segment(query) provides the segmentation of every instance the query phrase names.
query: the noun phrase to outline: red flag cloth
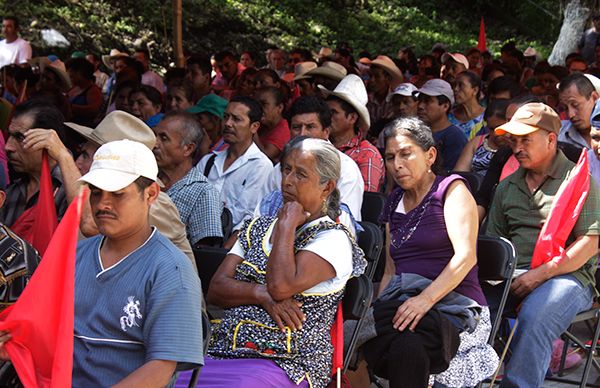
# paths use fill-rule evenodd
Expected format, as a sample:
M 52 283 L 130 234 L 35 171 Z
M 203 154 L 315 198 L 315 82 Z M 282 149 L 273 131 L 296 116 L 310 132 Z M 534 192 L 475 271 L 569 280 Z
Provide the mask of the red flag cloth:
M 40 177 L 40 184 L 38 200 L 36 207 L 36 219 L 33 228 L 33 239 L 32 244 L 37 250 L 43 256 L 55 230 L 58 224 L 56 209 L 53 192 L 52 178 L 50 172 L 47 153 L 44 149 L 42 159 L 42 167 Z
M 543 226 L 537 241 L 532 258 L 531 267 L 533 269 L 541 265 L 554 259 L 564 257 L 566 241 L 574 226 L 584 205 L 589 192 L 590 182 L 589 166 L 587 156 L 587 150 L 583 149 L 578 162 L 574 168 L 570 177 L 562 183 L 553 201 L 551 210 L 546 221 Z
M 331 330 L 331 337 L 333 349 L 333 361 L 332 376 L 335 376 L 338 368 L 343 369 L 344 359 L 344 348 L 343 317 L 342 304 L 341 300 L 338 304 L 338 307 L 335 320 Z
M 481 17 L 479 35 L 477 49 L 478 47 L 479 51 L 483 53 L 483 52 L 487 50 L 486 43 L 486 37 L 485 30 L 484 19 L 485 18 Z
M 16 303 L 3 311 L 0 315 L 0 329 L 11 333 L 12 339 L 5 343 L 5 347 L 24 387 L 62 387 L 70 387 L 72 381 L 75 265 L 76 249 L 81 211 L 85 195 L 82 191 L 69 207 L 48 246 L 46 252 L 31 279 Z

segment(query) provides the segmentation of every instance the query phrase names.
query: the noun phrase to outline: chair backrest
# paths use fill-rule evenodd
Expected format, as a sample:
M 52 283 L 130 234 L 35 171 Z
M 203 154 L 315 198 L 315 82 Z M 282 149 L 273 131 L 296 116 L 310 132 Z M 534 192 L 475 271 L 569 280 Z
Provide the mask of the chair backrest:
M 513 244 L 508 240 L 502 237 L 479 235 L 477 242 L 477 262 L 479 270 L 479 281 L 493 280 L 497 281 L 511 279 L 513 275 L 516 264 L 516 253 Z
M 193 251 L 203 291 L 205 295 L 207 294 L 209 285 L 212 278 L 227 254 L 228 250 L 223 248 L 205 247 L 192 249 Z
M 471 193 L 473 194 L 477 193 L 480 187 L 483 180 L 481 176 L 478 174 L 473 172 L 457 171 L 452 171 L 452 174 L 455 174 L 459 175 L 467 180 Z
M 233 216 L 230 210 L 229 209 L 224 207 L 222 211 L 221 218 L 223 238 L 223 242 L 227 241 L 231 235 L 233 228 Z
M 363 251 L 368 262 L 367 268 L 365 272 L 369 279 L 372 279 L 376 267 L 382 251 L 384 243 L 384 238 L 382 229 L 378 225 L 365 221 L 360 222 L 360 223 L 364 230 L 358 234 L 358 244 Z
M 379 225 L 379 217 L 383 210 L 384 206 L 386 202 L 386 197 L 383 193 L 375 192 L 364 192 L 363 197 L 363 201 L 362 205 L 361 210 L 362 221 L 366 221 Z
M 348 280 L 342 302 L 343 314 L 344 320 L 352 319 L 357 320 L 361 318 L 369 307 L 373 296 L 373 286 L 371 281 L 364 273 L 358 277 L 353 277 Z

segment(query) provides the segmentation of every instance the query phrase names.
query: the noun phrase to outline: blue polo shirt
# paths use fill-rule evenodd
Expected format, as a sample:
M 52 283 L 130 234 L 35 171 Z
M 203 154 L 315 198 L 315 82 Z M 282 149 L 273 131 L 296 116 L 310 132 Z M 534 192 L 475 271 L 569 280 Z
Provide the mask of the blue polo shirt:
M 73 387 L 111 386 L 117 383 L 148 361 L 155 360 L 168 360 L 197 365 L 203 365 L 201 310 L 202 302 L 200 282 L 188 258 L 153 227 L 153 232 L 145 243 L 110 268 L 102 268 L 99 251 L 104 237 L 100 235 L 80 242 L 77 248 L 75 288 Z

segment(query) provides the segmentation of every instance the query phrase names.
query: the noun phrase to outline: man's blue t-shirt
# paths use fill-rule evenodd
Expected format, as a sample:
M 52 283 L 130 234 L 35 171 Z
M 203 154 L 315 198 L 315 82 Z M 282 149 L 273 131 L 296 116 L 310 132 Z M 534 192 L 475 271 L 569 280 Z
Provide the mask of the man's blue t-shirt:
M 448 172 L 453 170 L 455 165 L 456 164 L 465 145 L 467 144 L 468 140 L 463 131 L 455 125 L 452 125 L 438 132 L 433 132 L 433 135 L 438 151 L 442 158 L 444 171 Z
M 156 229 L 144 244 L 110 268 L 102 269 L 99 252 L 104 237 L 99 235 L 78 243 L 76 263 L 73 382 L 73 387 L 111 386 L 117 383 L 148 361 L 155 360 L 167 360 L 198 365 L 203 365 L 202 326 L 202 294 L 199 280 L 188 258 Z

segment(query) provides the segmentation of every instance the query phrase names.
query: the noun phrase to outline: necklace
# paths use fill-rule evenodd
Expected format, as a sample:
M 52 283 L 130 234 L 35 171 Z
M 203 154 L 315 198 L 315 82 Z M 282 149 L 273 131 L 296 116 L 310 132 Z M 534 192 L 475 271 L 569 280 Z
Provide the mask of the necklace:
M 397 250 L 408 241 L 413 235 L 419 226 L 431 201 L 432 196 L 433 198 L 433 193 L 431 190 L 427 195 L 427 197 L 416 208 L 412 210 L 410 217 L 397 229 L 397 231 L 391 239 L 391 243 Z M 402 200 L 402 197 L 399 199 Z

